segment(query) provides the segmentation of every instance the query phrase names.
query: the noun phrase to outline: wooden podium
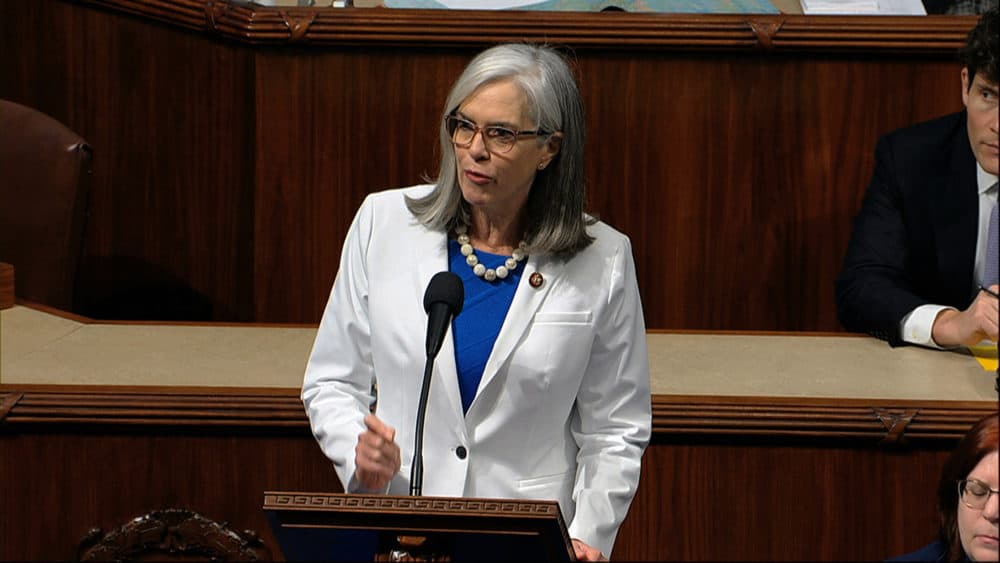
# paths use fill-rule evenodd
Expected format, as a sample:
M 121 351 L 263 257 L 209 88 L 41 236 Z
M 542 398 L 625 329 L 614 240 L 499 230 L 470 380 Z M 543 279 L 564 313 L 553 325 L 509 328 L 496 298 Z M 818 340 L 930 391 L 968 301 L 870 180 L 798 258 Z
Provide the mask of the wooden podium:
M 327 493 L 265 492 L 264 508 L 286 560 L 360 561 L 502 561 L 523 560 L 546 561 L 575 561 L 574 551 L 557 502 L 525 500 L 395 496 Z

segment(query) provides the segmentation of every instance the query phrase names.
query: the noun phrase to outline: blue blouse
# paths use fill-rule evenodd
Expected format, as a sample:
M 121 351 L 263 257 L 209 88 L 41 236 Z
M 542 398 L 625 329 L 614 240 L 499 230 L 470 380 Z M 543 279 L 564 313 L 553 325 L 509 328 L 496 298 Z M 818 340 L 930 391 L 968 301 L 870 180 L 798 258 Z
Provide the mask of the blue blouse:
M 453 319 L 452 326 L 455 354 L 463 412 L 467 412 L 476 394 L 484 369 L 508 312 L 524 269 L 523 262 L 505 278 L 488 281 L 475 275 L 472 268 L 466 262 L 466 257 L 461 254 L 459 242 L 450 239 L 448 246 L 450 271 L 458 275 L 463 281 L 465 294 L 462 312 Z M 489 268 L 495 268 L 504 264 L 508 256 L 475 250 L 480 263 Z

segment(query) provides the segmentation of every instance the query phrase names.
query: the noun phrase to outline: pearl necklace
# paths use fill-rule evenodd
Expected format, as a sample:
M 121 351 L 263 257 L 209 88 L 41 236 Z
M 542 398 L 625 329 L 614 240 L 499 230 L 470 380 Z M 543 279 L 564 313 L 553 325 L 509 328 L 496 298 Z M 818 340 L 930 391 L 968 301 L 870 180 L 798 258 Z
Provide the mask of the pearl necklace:
M 517 268 L 519 263 L 526 258 L 527 243 L 522 240 L 515 249 L 511 256 L 507 258 L 504 264 L 495 269 L 486 267 L 480 263 L 470 242 L 470 238 L 467 233 L 467 226 L 458 224 L 455 229 L 457 240 L 461 247 L 460 252 L 466 259 L 467 264 L 472 268 L 475 275 L 490 281 L 506 278 L 511 272 Z

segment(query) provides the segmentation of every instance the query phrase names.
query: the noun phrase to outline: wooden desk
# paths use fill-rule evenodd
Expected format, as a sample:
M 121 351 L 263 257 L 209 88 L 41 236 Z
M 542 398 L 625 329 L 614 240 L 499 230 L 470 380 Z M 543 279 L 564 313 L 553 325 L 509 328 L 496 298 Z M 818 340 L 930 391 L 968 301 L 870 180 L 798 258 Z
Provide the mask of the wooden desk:
M 856 335 L 745 332 L 651 331 L 647 334 L 653 396 L 762 397 L 814 400 L 905 401 L 988 401 L 996 399 L 991 376 L 968 353 L 934 351 L 913 347 L 894 349 L 875 339 Z M 25 384 L 120 386 L 179 386 L 299 388 L 316 331 L 314 326 L 169 323 L 98 322 L 42 307 L 16 306 L 0 313 L 4 354 L 0 370 L 0 383 Z
M 992 378 L 969 356 L 911 348 L 893 350 L 881 342 L 861 337 L 727 333 L 650 333 L 649 338 L 653 388 L 654 438 L 645 456 L 640 489 L 618 539 L 615 558 L 634 560 L 729 560 L 878 559 L 916 547 L 934 536 L 934 489 L 940 466 L 957 438 L 978 418 L 997 408 Z M 311 327 L 95 323 L 19 305 L 0 313 L 0 520 L 12 524 L 0 527 L 0 559 L 69 558 L 88 528 L 113 526 L 154 508 L 180 506 L 258 533 L 273 547 L 273 540 L 259 505 L 262 490 L 338 491 L 336 474 L 313 440 L 297 392 L 315 331 Z M 45 524 L 18 516 L 25 507 Z M 60 518 L 42 517 L 57 506 Z

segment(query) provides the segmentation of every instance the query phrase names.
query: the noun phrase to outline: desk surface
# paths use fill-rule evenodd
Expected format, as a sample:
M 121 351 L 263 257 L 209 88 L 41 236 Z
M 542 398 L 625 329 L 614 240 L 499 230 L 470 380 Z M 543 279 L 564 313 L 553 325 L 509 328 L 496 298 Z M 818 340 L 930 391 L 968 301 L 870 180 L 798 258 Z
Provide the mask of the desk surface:
M 994 376 L 969 355 L 910 347 L 894 349 L 872 338 L 853 336 L 756 334 L 752 333 L 649 333 L 648 337 L 653 395 L 784 397 L 954 401 L 995 401 Z M 213 386 L 299 388 L 316 329 L 270 326 L 132 324 L 81 322 L 20 305 L 0 312 L 0 384 Z

